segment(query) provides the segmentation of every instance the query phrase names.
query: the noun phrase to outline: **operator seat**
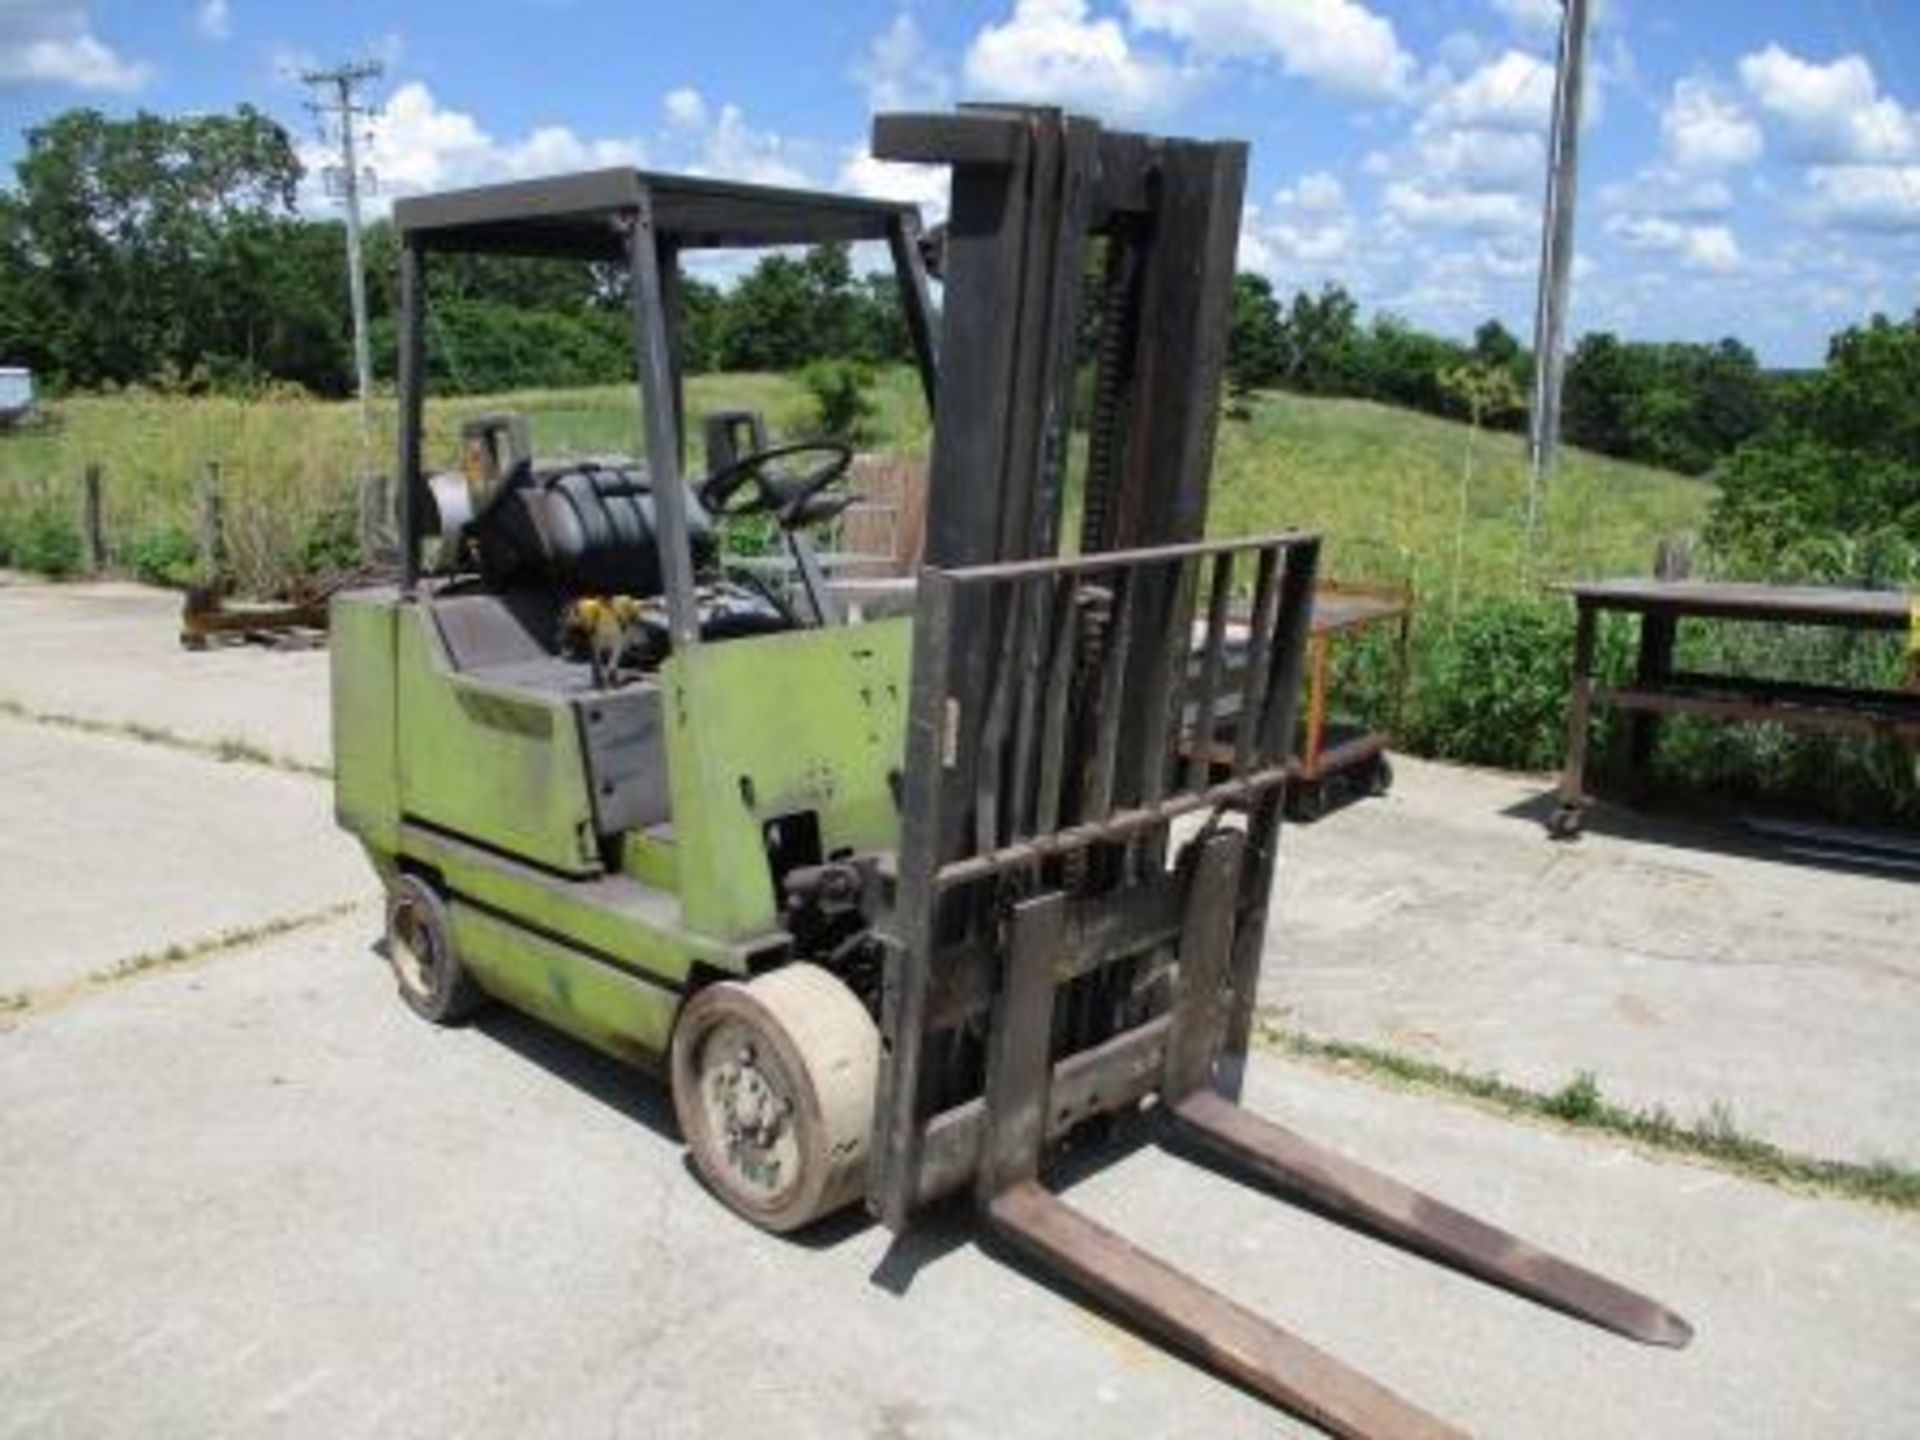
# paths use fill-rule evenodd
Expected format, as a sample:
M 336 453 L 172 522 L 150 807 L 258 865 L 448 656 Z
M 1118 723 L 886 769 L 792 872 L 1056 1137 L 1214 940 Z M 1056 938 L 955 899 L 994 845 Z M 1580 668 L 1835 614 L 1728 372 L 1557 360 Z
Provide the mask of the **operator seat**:
M 542 585 L 567 595 L 622 594 L 644 599 L 661 594 L 663 585 L 652 490 L 644 467 L 621 456 L 537 466 L 523 459 L 503 481 L 500 491 L 466 529 L 477 547 L 483 576 L 496 588 Z M 712 520 L 689 486 L 686 492 L 688 530 L 696 571 L 705 569 L 717 555 L 717 539 Z

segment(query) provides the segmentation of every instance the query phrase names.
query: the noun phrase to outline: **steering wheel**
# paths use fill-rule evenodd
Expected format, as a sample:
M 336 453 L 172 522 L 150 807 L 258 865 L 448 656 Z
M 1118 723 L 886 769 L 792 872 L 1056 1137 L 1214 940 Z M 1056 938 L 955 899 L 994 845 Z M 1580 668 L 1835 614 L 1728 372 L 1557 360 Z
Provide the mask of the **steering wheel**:
M 745 455 L 704 479 L 697 493 L 702 505 L 716 517 L 731 518 L 767 513 L 774 514 L 786 528 L 829 517 L 823 508 L 812 505 L 813 499 L 844 475 L 852 459 L 851 447 L 836 441 L 815 440 L 777 445 Z M 770 462 L 800 455 L 823 457 L 795 478 L 773 477 L 766 472 Z

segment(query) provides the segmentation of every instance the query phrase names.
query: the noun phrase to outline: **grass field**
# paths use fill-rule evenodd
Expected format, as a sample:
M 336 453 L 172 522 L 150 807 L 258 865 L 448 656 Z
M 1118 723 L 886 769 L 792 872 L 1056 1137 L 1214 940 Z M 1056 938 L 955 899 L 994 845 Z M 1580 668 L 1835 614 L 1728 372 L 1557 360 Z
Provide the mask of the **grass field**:
M 1479 436 L 1472 480 L 1462 493 L 1462 461 L 1469 435 L 1465 426 L 1367 403 L 1264 394 L 1253 401 L 1251 418 L 1221 425 L 1210 529 L 1221 535 L 1309 525 L 1327 534 L 1327 572 L 1346 577 L 1409 577 L 1431 603 L 1446 604 L 1457 582 L 1463 596 L 1507 592 L 1553 578 L 1647 568 L 1657 540 L 1697 530 L 1713 491 L 1705 482 L 1571 452 L 1548 504 L 1537 551 L 1527 546 L 1521 442 L 1512 435 Z M 116 396 L 74 398 L 55 405 L 56 424 L 0 438 L 0 527 L 17 524 L 29 510 L 64 517 L 77 513 L 80 473 L 91 462 L 105 471 L 108 544 L 124 560 L 156 533 L 180 538 L 192 531 L 195 480 L 209 461 L 220 465 L 231 557 L 244 587 L 261 590 L 285 581 L 315 537 L 338 532 L 349 509 L 357 454 L 355 406 L 321 402 Z M 429 403 L 428 464 L 451 465 L 459 420 L 496 409 L 524 410 L 542 454 L 635 450 L 635 397 L 628 386 L 455 398 Z M 715 408 L 750 408 L 764 411 L 775 434 L 805 434 L 813 411 L 807 393 L 791 378 L 767 375 L 696 376 L 689 384 L 690 431 Z M 875 447 L 924 456 L 930 432 L 912 375 L 903 369 L 885 374 L 876 390 Z M 391 402 L 377 412 L 375 467 L 391 469 Z

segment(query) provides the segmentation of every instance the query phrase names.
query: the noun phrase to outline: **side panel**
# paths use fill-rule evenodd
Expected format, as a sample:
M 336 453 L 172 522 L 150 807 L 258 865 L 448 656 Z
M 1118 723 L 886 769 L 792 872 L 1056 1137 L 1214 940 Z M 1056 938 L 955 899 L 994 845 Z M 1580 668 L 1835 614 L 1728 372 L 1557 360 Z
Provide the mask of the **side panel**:
M 454 940 L 465 962 L 488 993 L 618 1058 L 642 1065 L 657 1065 L 665 1052 L 679 1001 L 678 994 L 455 899 L 449 907 Z
M 419 606 L 400 606 L 396 627 L 399 717 L 399 770 L 402 806 L 406 815 L 562 873 L 580 875 L 598 874 L 601 868 L 577 717 L 565 697 L 479 681 L 453 670 L 429 616 Z
M 339 824 L 361 838 L 371 849 L 390 855 L 398 850 L 400 809 L 397 771 L 394 648 L 396 601 L 392 591 L 346 591 L 335 597 L 330 608 L 329 656 L 335 812 Z
M 776 930 L 733 944 L 684 929 L 676 897 L 623 874 L 584 880 L 559 877 L 414 825 L 402 825 L 402 856 L 440 873 L 450 894 L 500 914 L 510 915 L 525 926 L 639 972 L 673 989 L 683 986 L 695 964 L 733 974 L 745 973 L 756 960 L 783 952 L 787 936 Z
M 776 928 L 779 913 L 767 861 L 763 825 L 778 817 L 812 811 L 819 822 L 822 851 L 894 849 L 900 835 L 897 791 L 903 758 L 911 622 L 905 618 L 692 646 L 664 666 L 668 752 L 684 925 L 690 930 L 733 939 Z

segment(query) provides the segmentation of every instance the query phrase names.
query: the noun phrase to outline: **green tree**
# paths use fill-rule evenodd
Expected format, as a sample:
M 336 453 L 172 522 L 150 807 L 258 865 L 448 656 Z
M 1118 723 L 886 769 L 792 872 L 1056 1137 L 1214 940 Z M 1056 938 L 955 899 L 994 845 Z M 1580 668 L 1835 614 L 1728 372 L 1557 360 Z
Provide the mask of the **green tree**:
M 48 367 L 59 379 L 80 384 L 144 379 L 164 370 L 187 374 L 215 354 L 234 354 L 237 337 L 207 330 L 232 308 L 221 306 L 220 284 L 262 284 L 261 271 L 272 262 L 271 247 L 249 244 L 229 250 L 229 232 L 237 225 L 290 220 L 301 168 L 285 130 L 255 109 L 243 105 L 234 114 L 164 117 L 145 112 L 116 121 L 91 110 L 70 110 L 27 132 L 27 150 L 17 166 L 16 232 L 7 265 L 27 268 L 5 284 L 8 291 L 32 291 L 35 309 L 60 316 Z
M 1769 387 L 1751 350 L 1730 338 L 1713 345 L 1624 343 L 1608 333 L 1584 335 L 1569 360 L 1563 395 L 1562 433 L 1573 444 L 1690 473 L 1704 473 L 1761 427 L 1769 406 Z
M 1518 339 L 1496 318 L 1490 318 L 1475 329 L 1472 349 L 1475 359 L 1484 365 L 1494 366 L 1513 372 L 1525 364 L 1526 356 Z
M 1766 431 L 1740 448 L 1724 468 L 1708 528 L 1708 540 L 1751 567 L 1776 572 L 1813 545 L 1837 556 L 1828 578 L 1867 581 L 1920 578 L 1920 311 L 1902 321 L 1878 316 L 1831 339 L 1824 368 L 1784 394 Z
M 1227 367 L 1229 386 L 1237 395 L 1278 382 L 1282 377 L 1285 360 L 1283 331 L 1279 307 L 1270 282 L 1264 276 L 1243 272 L 1235 275 L 1228 347 Z
M 1361 360 L 1359 372 L 1366 382 L 1361 393 L 1378 400 L 1435 414 L 1462 415 L 1466 413 L 1456 391 L 1443 382 L 1445 375 L 1467 363 L 1470 354 L 1462 346 L 1418 330 L 1394 315 L 1383 313 L 1376 316 L 1359 349 Z M 1506 372 L 1484 365 L 1488 374 Z
M 1464 408 L 1470 424 L 1463 448 L 1448 626 L 1456 624 L 1460 605 L 1460 589 L 1464 560 L 1464 538 L 1470 511 L 1470 494 L 1477 441 L 1483 424 L 1519 410 L 1525 402 L 1511 369 L 1484 359 L 1452 365 L 1438 372 L 1435 379 L 1441 391 Z
M 1315 295 L 1297 291 L 1289 305 L 1281 327 L 1283 370 L 1286 386 L 1311 394 L 1361 394 L 1360 353 L 1362 341 L 1357 301 L 1343 288 L 1329 283 Z
M 812 327 L 815 311 L 808 269 L 799 261 L 783 254 L 768 255 L 728 293 L 719 327 L 718 344 L 720 368 L 731 370 L 793 370 L 820 352 Z

